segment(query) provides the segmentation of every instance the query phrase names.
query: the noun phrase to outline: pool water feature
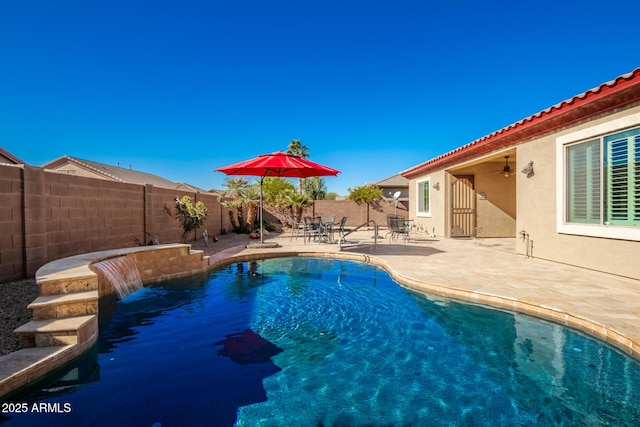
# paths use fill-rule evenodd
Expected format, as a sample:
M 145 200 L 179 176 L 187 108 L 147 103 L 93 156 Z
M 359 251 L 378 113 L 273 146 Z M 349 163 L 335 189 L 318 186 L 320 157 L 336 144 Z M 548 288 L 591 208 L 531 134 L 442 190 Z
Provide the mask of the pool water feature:
M 90 353 L 36 388 L 10 398 L 12 402 L 44 402 L 72 408 L 69 413 L 2 414 L 9 426 L 38 425 L 175 425 L 302 426 L 333 425 L 366 426 L 467 425 L 640 425 L 640 365 L 601 343 L 560 326 L 521 315 L 424 296 L 399 286 L 382 270 L 368 264 L 318 258 L 293 258 L 234 264 L 205 276 L 151 285 L 119 301 L 114 298 L 101 301 L 100 340 Z
M 120 256 L 93 263 L 92 266 L 103 273 L 113 288 L 117 296 L 122 299 L 128 295 L 142 289 L 143 285 L 142 280 L 135 262 L 130 258 L 126 256 Z

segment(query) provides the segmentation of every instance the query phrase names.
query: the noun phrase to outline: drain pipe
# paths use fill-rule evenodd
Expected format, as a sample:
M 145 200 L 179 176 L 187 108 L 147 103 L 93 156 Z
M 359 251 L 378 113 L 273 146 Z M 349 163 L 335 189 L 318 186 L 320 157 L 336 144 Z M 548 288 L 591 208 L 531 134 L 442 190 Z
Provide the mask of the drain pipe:
M 20 165 L 20 177 L 21 207 L 20 211 L 21 219 L 21 232 L 22 254 L 22 279 L 25 279 L 29 277 L 28 274 L 29 273 L 28 266 L 28 252 L 26 235 L 27 231 L 26 223 L 27 219 L 26 194 L 25 193 L 25 165 Z

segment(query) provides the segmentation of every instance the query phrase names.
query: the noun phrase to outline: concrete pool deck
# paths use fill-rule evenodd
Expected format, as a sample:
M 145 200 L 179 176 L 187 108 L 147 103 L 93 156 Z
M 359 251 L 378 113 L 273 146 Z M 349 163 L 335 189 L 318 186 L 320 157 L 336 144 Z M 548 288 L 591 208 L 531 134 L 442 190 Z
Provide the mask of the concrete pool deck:
M 432 294 L 532 315 L 579 330 L 608 343 L 640 361 L 640 281 L 516 254 L 515 239 L 480 239 L 476 241 L 467 239 L 430 238 L 425 234 L 413 233 L 410 241 L 379 239 L 377 245 L 373 245 L 373 231 L 357 231 L 346 238 L 350 241 L 359 242 L 359 245 L 346 245 L 340 250 L 336 244 L 314 243 L 303 244 L 302 237 L 291 239 L 290 233 L 282 233 L 265 238 L 265 242 L 277 242 L 281 247 L 264 249 L 247 249 L 239 247 L 223 250 L 215 242 L 206 246 L 194 245 L 210 257 L 212 264 L 228 257 L 285 253 L 303 254 L 352 255 L 385 267 L 396 280 L 406 286 Z M 382 237 L 386 230 L 381 230 Z

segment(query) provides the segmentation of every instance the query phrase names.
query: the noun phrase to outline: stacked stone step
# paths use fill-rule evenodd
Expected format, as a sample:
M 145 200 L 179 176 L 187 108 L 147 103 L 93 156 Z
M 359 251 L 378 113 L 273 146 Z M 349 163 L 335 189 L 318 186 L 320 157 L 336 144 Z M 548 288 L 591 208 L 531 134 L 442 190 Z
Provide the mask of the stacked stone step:
M 21 346 L 25 348 L 80 344 L 91 338 L 97 331 L 98 297 L 98 280 L 95 274 L 88 272 L 90 274 L 57 279 L 53 277 L 47 280 L 37 280 L 42 295 L 36 299 L 28 306 L 33 312 L 33 320 L 15 330 L 20 337 Z

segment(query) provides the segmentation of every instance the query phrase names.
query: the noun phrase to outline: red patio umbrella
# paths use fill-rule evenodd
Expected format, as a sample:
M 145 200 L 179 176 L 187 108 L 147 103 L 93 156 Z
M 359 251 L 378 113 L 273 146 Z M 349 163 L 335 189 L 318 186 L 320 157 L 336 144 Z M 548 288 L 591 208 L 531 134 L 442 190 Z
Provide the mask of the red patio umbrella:
M 252 176 L 256 176 L 260 177 L 260 234 L 261 244 L 263 244 L 263 232 L 262 228 L 263 206 L 263 181 L 266 176 L 279 177 L 304 178 L 318 176 L 336 176 L 340 171 L 305 159 L 299 156 L 280 151 L 272 153 L 260 155 L 255 158 L 227 166 L 215 169 L 215 171 L 223 172 L 227 175 Z

